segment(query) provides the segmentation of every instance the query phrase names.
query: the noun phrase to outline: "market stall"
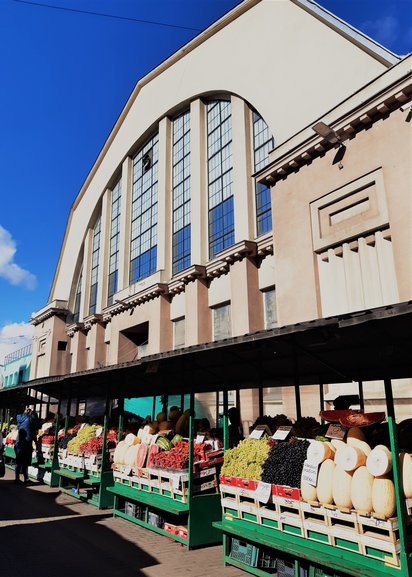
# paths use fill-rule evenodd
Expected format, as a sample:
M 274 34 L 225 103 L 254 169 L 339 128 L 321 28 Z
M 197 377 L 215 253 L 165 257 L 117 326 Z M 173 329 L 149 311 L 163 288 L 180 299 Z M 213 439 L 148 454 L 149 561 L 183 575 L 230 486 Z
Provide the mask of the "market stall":
M 120 440 L 114 455 L 114 485 L 109 490 L 115 494 L 114 515 L 118 516 L 184 544 L 189 548 L 220 541 L 219 532 L 212 527 L 212 522 L 220 518 L 220 500 L 218 490 L 219 471 L 223 460 L 223 447 L 217 436 L 208 429 L 199 431 L 195 424 L 195 409 L 194 394 L 189 396 L 189 407 L 167 407 L 167 401 L 162 411 L 142 423 L 135 436 L 122 418 L 121 425 L 127 434 L 118 436 Z M 156 408 L 156 398 L 152 405 Z
M 111 467 L 112 460 L 118 437 L 117 429 L 112 426 L 111 419 L 111 402 L 108 396 L 104 400 L 100 398 L 101 416 L 88 417 L 78 414 L 79 403 L 70 395 L 65 401 L 66 413 L 63 431 L 57 442 L 57 462 L 52 472 L 58 477 L 61 490 L 76 498 L 85 501 L 102 509 L 109 508 L 113 505 L 113 495 L 107 490 L 113 485 L 113 477 Z M 71 410 L 73 406 L 75 415 L 71 418 Z
M 345 426 L 345 435 L 340 440 L 352 449 L 342 462 L 335 455 L 338 451 L 324 431 L 312 437 L 305 432 L 291 435 L 298 438 L 299 443 L 290 442 L 282 459 L 272 458 L 271 462 L 297 462 L 291 458 L 294 443 L 299 448 L 300 462 L 314 459 L 312 452 L 326 457 L 315 466 L 317 478 L 305 488 L 296 486 L 302 478 L 295 470 L 291 479 L 270 477 L 270 471 L 279 467 L 270 467 L 265 481 L 255 473 L 239 475 L 223 469 L 220 486 L 223 494 L 195 496 L 192 483 L 195 435 L 194 422 L 190 421 L 187 503 L 158 493 L 155 478 L 152 491 L 145 490 L 142 476 L 119 471 L 111 494 L 116 494 L 115 512 L 161 533 L 164 529 L 155 526 L 156 517 L 148 514 L 161 510 L 166 503 L 175 522 L 167 521 L 178 527 L 181 519 L 187 519 L 189 547 L 208 542 L 212 527 L 223 535 L 225 562 L 238 566 L 253 574 L 304 577 L 344 575 L 375 577 L 392 576 L 411 577 L 410 542 L 410 505 L 403 488 L 403 469 L 410 461 L 405 455 L 401 464 L 399 448 L 410 454 L 410 447 L 398 447 L 398 435 L 393 398 L 393 380 L 412 378 L 412 302 L 294 325 L 146 357 L 120 365 L 37 380 L 31 386 L 56 397 L 89 395 L 108 390 L 109 399 L 140 397 L 149 394 L 159 396 L 175 391 L 184 396 L 219 391 L 223 396 L 225 449 L 229 449 L 229 430 L 227 426 L 228 391 L 240 391 L 240 412 L 244 390 L 254 391 L 262 416 L 265 388 L 287 387 L 295 396 L 294 421 L 301 418 L 306 408 L 303 395 L 307 386 L 317 384 L 320 400 L 318 410 L 310 416 L 323 425 L 319 412 L 324 409 L 324 383 L 359 383 L 360 410 L 364 408 L 362 384 L 374 380 L 384 380 L 386 440 L 379 442 L 366 431 L 355 448 L 348 441 L 348 431 L 360 425 Z M 348 497 L 348 473 L 341 463 L 355 463 L 352 478 L 365 489 L 378 480 L 381 505 L 390 494 L 391 505 L 395 499 L 395 511 L 380 510 L 372 503 L 372 510 L 355 502 L 351 492 L 352 507 L 344 507 L 343 496 Z M 367 470 L 363 443 L 367 444 L 372 452 L 382 444 L 377 461 L 392 461 L 388 480 Z M 338 466 L 346 472 L 336 481 L 339 487 L 346 488 L 342 495 L 333 492 L 334 471 Z M 219 522 L 207 516 L 209 500 L 219 507 Z M 260 469 L 277 444 L 259 457 Z M 308 460 L 308 448 L 315 440 L 322 444 L 311 450 Z M 134 516 L 140 507 L 145 518 Z M 127 477 L 126 484 L 119 481 L 121 473 Z M 123 440 L 121 419 L 118 439 Z M 239 487 L 233 479 L 242 479 L 243 486 Z M 126 513 L 126 500 L 133 506 Z M 336 449 L 333 459 L 327 452 Z M 329 490 L 332 477 L 332 498 Z

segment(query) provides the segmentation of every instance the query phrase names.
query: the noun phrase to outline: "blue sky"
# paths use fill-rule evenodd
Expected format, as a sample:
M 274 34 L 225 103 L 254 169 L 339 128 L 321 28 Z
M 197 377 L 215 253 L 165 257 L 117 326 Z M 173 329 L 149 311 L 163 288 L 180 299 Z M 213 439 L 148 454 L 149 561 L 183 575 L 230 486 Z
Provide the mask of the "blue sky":
M 8 350 L 22 344 L 29 331 L 25 325 L 33 312 L 46 305 L 70 207 L 107 136 L 137 80 L 236 4 L 238 0 L 43 0 L 37 2 L 70 9 L 54 9 L 15 0 L 0 0 L 0 62 L 2 78 L 0 97 L 0 164 L 1 168 L 0 193 L 0 345 L 6 343 Z M 410 0 L 319 0 L 321 5 L 397 53 L 402 54 L 412 51 L 412 5 Z M 72 10 L 106 13 L 123 17 L 175 25 L 171 27 L 81 13 Z

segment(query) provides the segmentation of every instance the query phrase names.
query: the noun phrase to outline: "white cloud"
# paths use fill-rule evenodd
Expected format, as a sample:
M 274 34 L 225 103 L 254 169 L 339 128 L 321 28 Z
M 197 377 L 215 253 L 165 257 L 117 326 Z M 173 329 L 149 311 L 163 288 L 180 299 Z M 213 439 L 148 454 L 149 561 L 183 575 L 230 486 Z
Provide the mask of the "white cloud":
M 388 47 L 399 37 L 401 27 L 398 19 L 391 15 L 376 19 L 364 22 L 361 27 L 364 32 L 381 44 Z
M 32 343 L 33 327 L 28 323 L 20 322 L 22 323 L 11 323 L 2 327 L 0 330 L 0 364 L 3 364 L 5 356 L 11 353 L 21 349 Z
M 30 272 L 22 268 L 14 262 L 14 257 L 16 253 L 16 244 L 10 233 L 0 225 L 0 277 L 4 278 L 13 285 L 21 285 L 32 291 L 36 285 L 36 277 Z

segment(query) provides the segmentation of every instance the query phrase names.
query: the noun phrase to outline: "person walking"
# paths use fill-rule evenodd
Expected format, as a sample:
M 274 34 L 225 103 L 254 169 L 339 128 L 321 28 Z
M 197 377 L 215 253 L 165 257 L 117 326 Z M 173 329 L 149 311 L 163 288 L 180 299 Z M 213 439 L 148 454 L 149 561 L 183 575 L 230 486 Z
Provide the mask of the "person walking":
M 22 412 L 17 415 L 17 421 L 18 435 L 15 446 L 16 459 L 15 470 L 15 482 L 16 484 L 20 482 L 20 475 L 22 472 L 24 479 L 24 483 L 27 483 L 29 479 L 28 474 L 28 468 L 31 464 L 32 452 L 32 442 L 35 434 L 31 408 L 23 406 L 21 408 Z

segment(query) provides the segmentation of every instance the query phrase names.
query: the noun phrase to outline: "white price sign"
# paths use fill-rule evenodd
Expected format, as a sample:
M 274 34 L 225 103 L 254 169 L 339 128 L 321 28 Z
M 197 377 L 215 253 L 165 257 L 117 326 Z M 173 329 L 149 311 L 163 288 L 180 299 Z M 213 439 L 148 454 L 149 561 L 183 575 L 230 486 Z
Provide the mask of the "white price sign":
M 305 459 L 302 474 L 302 481 L 304 481 L 310 485 L 316 487 L 317 483 L 318 474 L 319 468 L 319 464 L 314 464 Z
M 125 466 L 124 473 L 127 477 L 128 476 L 130 475 L 132 471 L 132 467 L 131 466 L 127 466 L 126 468 Z
M 97 429 L 96 432 L 96 437 L 100 437 L 101 436 L 103 432 L 103 428 L 101 427 Z
M 280 426 L 276 431 L 272 437 L 273 439 L 278 440 L 286 440 L 292 429 L 292 427 L 290 426 Z
M 269 501 L 271 493 L 271 488 L 272 488 L 271 484 L 263 482 L 259 482 L 257 488 L 255 492 L 256 497 L 258 501 L 265 504 Z
M 256 428 L 256 429 L 253 430 L 249 437 L 249 438 L 258 440 L 261 439 L 265 432 L 264 430 L 260 430 Z
M 174 475 L 172 479 L 173 489 L 178 490 L 180 485 L 180 476 L 178 475 Z
M 205 434 L 197 434 L 195 442 L 198 444 L 201 444 L 205 442 Z

